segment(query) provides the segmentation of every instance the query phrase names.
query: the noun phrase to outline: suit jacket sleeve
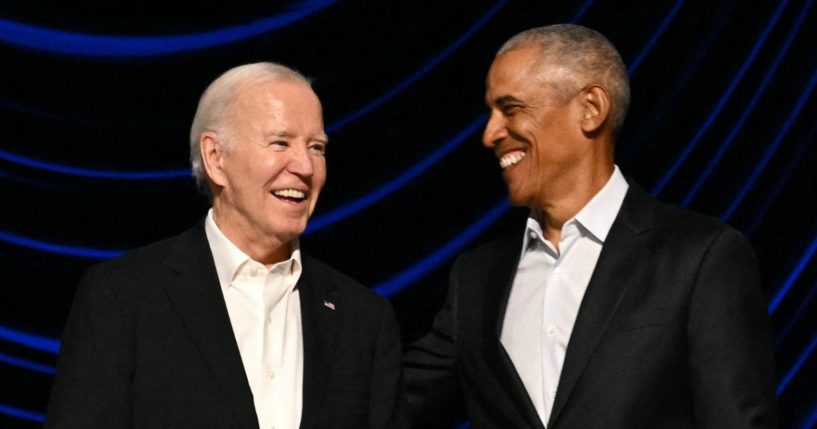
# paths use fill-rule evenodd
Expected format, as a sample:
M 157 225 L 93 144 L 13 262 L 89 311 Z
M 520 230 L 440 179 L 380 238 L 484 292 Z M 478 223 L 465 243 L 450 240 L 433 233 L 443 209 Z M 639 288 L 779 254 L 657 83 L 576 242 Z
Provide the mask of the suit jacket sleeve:
M 383 316 L 380 325 L 373 364 L 370 397 L 370 418 L 369 427 L 373 429 L 403 429 L 408 428 L 408 412 L 405 400 L 405 386 L 401 364 L 402 346 L 399 330 L 394 313 L 390 304 L 385 302 L 382 312 Z
M 448 294 L 445 304 L 436 317 L 431 330 L 426 336 L 409 346 L 404 358 L 404 363 L 408 384 L 408 399 L 413 428 L 450 428 L 464 417 L 464 402 L 457 374 L 456 359 L 456 337 L 458 282 L 458 268 L 461 264 L 461 257 L 455 264 L 450 277 Z
M 687 325 L 691 382 L 696 428 L 768 428 L 777 427 L 773 351 L 771 345 L 772 331 L 760 285 L 756 261 L 750 245 L 739 232 L 727 228 L 712 243 L 698 269 L 692 294 Z
M 126 428 L 130 426 L 130 386 L 133 370 L 132 347 L 125 324 L 121 303 L 116 295 L 114 287 L 98 269 L 92 269 L 84 276 L 78 288 L 64 332 L 58 362 L 58 369 L 53 385 L 47 413 L 46 428 Z

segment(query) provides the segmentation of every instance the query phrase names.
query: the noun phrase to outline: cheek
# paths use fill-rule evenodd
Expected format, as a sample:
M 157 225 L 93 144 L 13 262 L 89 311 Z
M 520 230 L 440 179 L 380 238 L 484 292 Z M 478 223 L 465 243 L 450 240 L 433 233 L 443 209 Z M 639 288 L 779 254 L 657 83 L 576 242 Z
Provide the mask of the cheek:
M 320 158 L 314 165 L 314 170 L 312 182 L 313 187 L 318 191 L 325 185 L 327 177 L 327 171 L 325 158 Z
M 516 117 L 509 121 L 508 128 L 511 133 L 517 138 L 534 145 L 543 138 L 543 127 L 535 120 L 531 118 L 523 116 Z

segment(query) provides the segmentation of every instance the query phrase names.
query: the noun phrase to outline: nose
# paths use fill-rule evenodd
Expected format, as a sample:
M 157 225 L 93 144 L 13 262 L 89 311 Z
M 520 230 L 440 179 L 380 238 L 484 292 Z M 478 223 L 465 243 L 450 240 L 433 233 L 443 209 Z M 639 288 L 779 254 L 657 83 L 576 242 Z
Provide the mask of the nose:
M 485 148 L 493 150 L 500 142 L 508 136 L 505 120 L 502 116 L 500 112 L 493 110 L 490 115 L 483 134 L 483 145 Z
M 310 178 L 314 173 L 314 164 L 315 160 L 313 155 L 309 151 L 308 147 L 298 145 L 300 146 L 293 147 L 288 151 L 290 156 L 287 165 L 287 171 L 303 178 Z

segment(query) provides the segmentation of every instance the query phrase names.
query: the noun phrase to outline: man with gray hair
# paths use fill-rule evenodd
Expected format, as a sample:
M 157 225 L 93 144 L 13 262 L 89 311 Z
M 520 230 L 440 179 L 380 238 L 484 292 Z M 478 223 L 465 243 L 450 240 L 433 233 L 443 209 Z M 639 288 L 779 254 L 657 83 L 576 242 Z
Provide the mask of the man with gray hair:
M 448 298 L 428 335 L 409 348 L 404 359 L 409 387 L 409 403 L 416 428 L 447 427 L 466 415 L 474 428 L 776 428 L 775 393 L 771 331 L 752 248 L 741 234 L 717 220 L 660 203 L 623 176 L 614 162 L 614 143 L 630 102 L 626 68 L 614 47 L 599 33 L 577 25 L 554 25 L 521 32 L 500 49 L 488 73 L 486 99 L 490 112 L 482 143 L 496 156 L 513 205 L 528 208 L 528 216 L 513 235 L 463 254 L 452 269 Z
M 46 423 L 47 428 L 308 428 L 400 428 L 406 426 L 399 332 L 390 304 L 353 280 L 301 252 L 299 241 L 326 179 L 325 151 L 328 139 L 324 131 L 321 104 L 306 78 L 293 70 L 274 63 L 256 63 L 233 68 L 214 81 L 202 95 L 190 133 L 191 159 L 195 179 L 212 200 L 212 208 L 202 222 L 177 236 L 134 251 L 90 269 L 81 281 L 65 330 Z

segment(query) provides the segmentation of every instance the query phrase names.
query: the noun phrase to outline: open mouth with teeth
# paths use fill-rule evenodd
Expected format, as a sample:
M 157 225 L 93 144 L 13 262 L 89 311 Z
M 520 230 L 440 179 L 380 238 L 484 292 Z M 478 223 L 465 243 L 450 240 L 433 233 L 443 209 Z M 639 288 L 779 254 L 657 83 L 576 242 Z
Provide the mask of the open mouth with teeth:
M 278 198 L 289 202 L 298 203 L 303 201 L 307 198 L 307 193 L 303 191 L 294 189 L 280 189 L 272 191 L 272 194 Z
M 526 152 L 516 150 L 506 154 L 500 158 L 499 162 L 502 169 L 505 169 L 519 162 L 526 156 Z

